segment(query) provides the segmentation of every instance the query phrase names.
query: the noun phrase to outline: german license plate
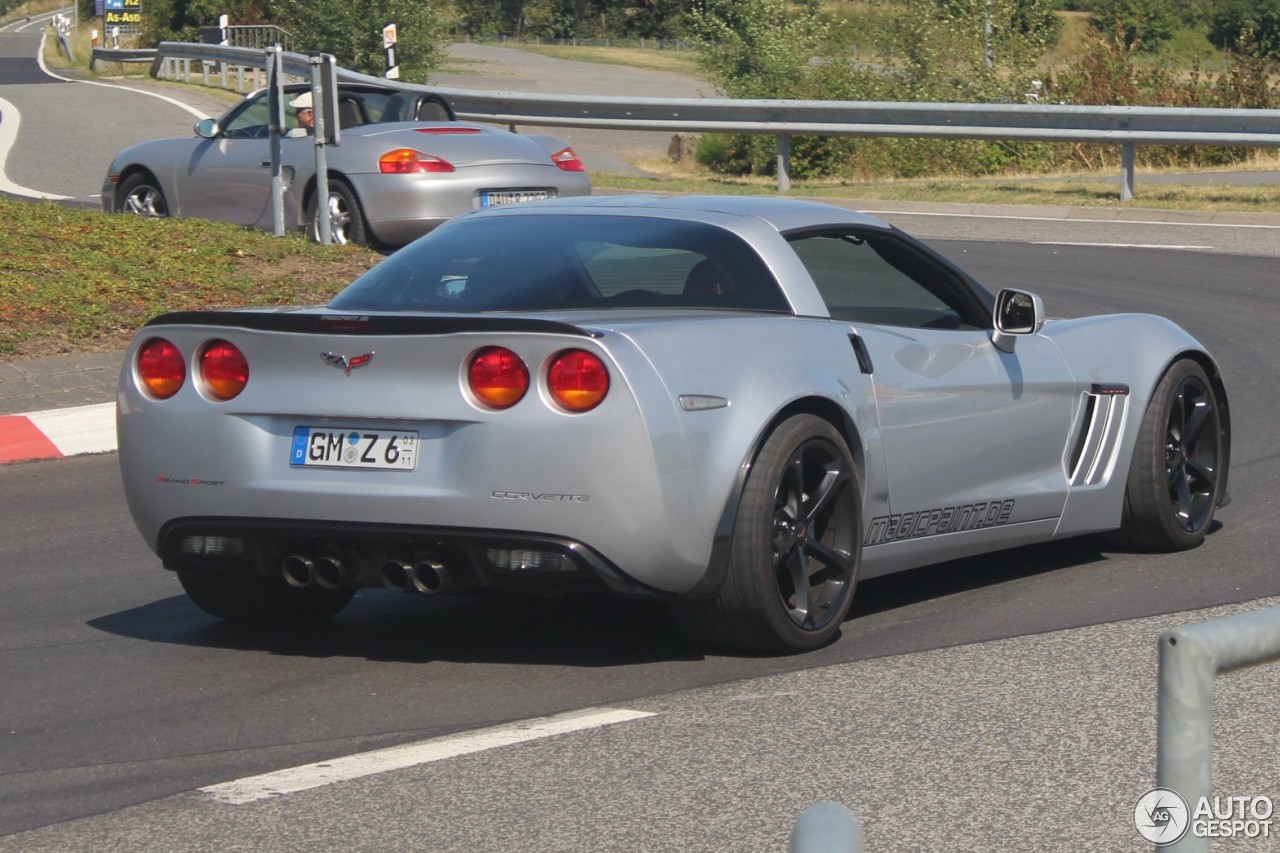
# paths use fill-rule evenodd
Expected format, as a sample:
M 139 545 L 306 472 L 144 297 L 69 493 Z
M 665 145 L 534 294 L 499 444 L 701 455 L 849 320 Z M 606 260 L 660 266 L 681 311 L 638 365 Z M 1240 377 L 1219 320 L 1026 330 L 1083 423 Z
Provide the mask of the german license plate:
M 548 198 L 548 192 L 544 190 L 512 190 L 508 191 L 481 191 L 481 206 L 485 207 L 520 203 L 529 201 L 544 200 Z
M 401 431 L 358 429 L 339 429 L 299 426 L 294 429 L 290 460 L 291 465 L 302 466 L 399 470 L 411 471 L 416 469 L 418 442 L 418 433 L 414 431 Z

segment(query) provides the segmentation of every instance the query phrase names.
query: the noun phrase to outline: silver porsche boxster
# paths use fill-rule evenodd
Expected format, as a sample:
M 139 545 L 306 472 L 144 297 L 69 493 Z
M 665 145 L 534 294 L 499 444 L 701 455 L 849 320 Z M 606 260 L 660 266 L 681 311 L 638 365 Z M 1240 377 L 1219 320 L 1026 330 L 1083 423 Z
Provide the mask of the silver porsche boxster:
M 338 95 L 340 145 L 326 148 L 331 230 L 334 241 L 393 247 L 412 241 L 455 214 L 480 208 L 548 198 L 590 195 L 591 184 L 580 157 L 560 139 L 542 134 L 522 135 L 479 124 L 458 122 L 448 102 L 433 94 L 343 82 Z M 104 210 L 150 216 L 179 216 L 223 220 L 270 230 L 274 228 L 268 96 L 266 89 L 252 92 L 218 119 L 198 122 L 193 138 L 148 141 L 119 152 L 108 168 L 101 196 Z M 286 109 L 286 132 L 280 142 L 285 228 L 318 235 L 315 140 L 298 120 L 298 111 Z M 288 104 L 309 97 L 309 86 L 292 84 L 284 89 Z
M 433 594 L 593 590 L 669 603 L 679 625 L 708 646 L 771 652 L 805 651 L 831 640 L 846 617 L 857 579 L 1029 543 L 1104 531 L 1143 551 L 1198 546 L 1226 497 L 1230 436 L 1226 391 L 1215 360 L 1184 329 L 1155 315 L 1046 319 L 1038 296 L 1012 288 L 993 295 L 931 249 L 877 219 L 826 204 L 762 198 L 615 196 L 517 205 L 459 216 L 377 264 L 324 307 L 165 314 L 150 321 L 127 350 L 118 397 L 119 458 L 129 505 L 141 533 L 201 609 L 229 620 L 317 619 L 337 613 L 361 587 Z

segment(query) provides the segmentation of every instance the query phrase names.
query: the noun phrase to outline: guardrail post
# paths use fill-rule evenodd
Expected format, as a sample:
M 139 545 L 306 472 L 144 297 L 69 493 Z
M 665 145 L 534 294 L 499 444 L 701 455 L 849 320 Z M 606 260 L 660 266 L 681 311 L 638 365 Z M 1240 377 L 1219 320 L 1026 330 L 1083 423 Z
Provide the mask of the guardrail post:
M 829 801 L 823 801 L 808 807 L 797 820 L 790 838 L 789 853 L 863 853 L 864 843 L 861 829 L 855 815 L 842 805 Z
M 790 169 L 790 154 L 789 135 L 784 133 L 777 136 L 777 188 L 779 192 L 785 192 L 791 188 Z
M 1122 153 L 1120 199 L 1121 203 L 1132 201 L 1134 197 L 1134 173 L 1135 151 L 1133 143 L 1123 143 L 1122 148 Z
M 1273 607 L 1172 629 L 1163 633 L 1159 641 L 1159 677 L 1157 751 L 1157 786 L 1177 792 L 1187 803 L 1189 822 L 1201 798 L 1212 795 L 1212 706 L 1215 675 L 1280 659 L 1280 607 Z M 1188 830 L 1178 842 L 1166 846 L 1169 851 L 1209 851 L 1209 839 Z

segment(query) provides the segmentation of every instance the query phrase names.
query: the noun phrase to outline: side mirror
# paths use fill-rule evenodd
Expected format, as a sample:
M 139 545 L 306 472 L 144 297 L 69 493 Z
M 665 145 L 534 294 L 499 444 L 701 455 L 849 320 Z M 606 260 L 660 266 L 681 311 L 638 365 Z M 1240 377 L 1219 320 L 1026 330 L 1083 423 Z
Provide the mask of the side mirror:
M 217 121 L 212 118 L 206 118 L 201 120 L 195 125 L 194 130 L 197 136 L 207 139 L 214 139 L 218 134 L 218 130 Z
M 1042 328 L 1044 321 L 1044 309 L 1042 300 L 1034 294 L 1013 289 L 1002 289 L 997 295 L 993 318 L 994 324 L 993 344 L 1004 352 L 1012 352 L 1018 336 L 1035 334 Z

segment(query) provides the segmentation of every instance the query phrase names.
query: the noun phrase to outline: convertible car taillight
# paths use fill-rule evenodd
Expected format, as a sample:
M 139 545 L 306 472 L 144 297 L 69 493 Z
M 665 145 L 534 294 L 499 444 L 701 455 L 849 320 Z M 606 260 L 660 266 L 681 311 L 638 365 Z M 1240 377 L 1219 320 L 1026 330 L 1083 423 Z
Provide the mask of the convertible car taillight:
M 600 358 L 591 353 L 581 350 L 567 350 L 556 355 L 549 366 L 547 381 L 549 394 L 562 408 L 575 413 L 586 412 L 600 404 L 608 393 L 610 382 L 608 371 Z
M 235 397 L 243 390 L 247 383 L 249 371 L 247 361 L 241 351 L 234 345 L 226 341 L 216 340 L 206 346 L 200 358 L 200 374 L 209 394 L 219 400 L 226 401 Z
M 379 157 L 379 168 L 382 173 L 396 174 L 415 173 L 449 173 L 454 171 L 454 166 L 441 158 L 411 149 L 404 148 L 391 151 Z
M 564 171 L 575 172 L 580 172 L 585 171 L 585 167 L 583 163 L 576 153 L 569 146 L 551 155 L 552 160 L 558 168 Z
M 449 125 L 435 126 L 415 128 L 415 132 L 440 135 L 473 135 L 481 133 L 480 128 Z
M 471 390 L 477 399 L 485 405 L 497 409 L 509 408 L 521 400 L 527 391 L 530 383 L 528 370 L 523 361 L 513 351 L 500 347 L 485 347 L 473 356 L 468 367 L 468 382 Z
M 140 381 L 151 396 L 158 399 L 168 399 L 178 392 L 185 380 L 186 374 L 185 364 L 179 350 L 170 342 L 161 338 L 153 338 L 144 343 L 137 353 L 137 371 Z

